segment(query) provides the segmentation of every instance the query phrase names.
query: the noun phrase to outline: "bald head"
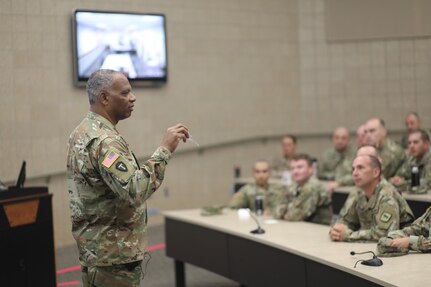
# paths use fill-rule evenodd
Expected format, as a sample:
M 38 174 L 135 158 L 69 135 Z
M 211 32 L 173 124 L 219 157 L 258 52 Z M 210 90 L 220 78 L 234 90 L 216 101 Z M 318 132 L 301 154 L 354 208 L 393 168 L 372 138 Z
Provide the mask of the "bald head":
M 378 118 L 371 118 L 371 119 L 367 121 L 365 125 L 366 135 L 366 143 L 370 145 L 372 145 L 379 149 L 383 146 L 385 139 L 386 141 L 387 131 L 385 126 L 385 122 L 382 119 Z
M 379 160 L 373 156 L 367 155 L 363 155 L 361 156 L 357 156 L 354 160 L 352 166 L 353 170 L 352 174 L 354 179 L 355 185 L 361 188 L 366 194 L 369 198 L 374 191 L 375 187 L 378 183 L 380 179 L 381 169 L 381 165 Z
M 407 115 L 405 119 L 405 124 L 407 129 L 409 133 L 416 131 L 418 131 L 421 127 L 421 122 L 418 114 L 414 112 L 412 112 Z
M 356 153 L 356 157 L 363 156 L 371 156 L 376 158 L 379 159 L 380 163 L 382 161 L 380 155 L 380 154 L 377 149 L 373 146 L 369 145 L 364 145 L 358 149 Z
M 332 140 L 334 147 L 338 152 L 344 152 L 347 148 L 349 144 L 350 141 L 349 132 L 345 127 L 339 127 L 334 130 Z
M 379 152 L 378 151 L 374 146 L 370 145 L 364 145 L 357 150 L 356 155 L 357 156 L 363 156 L 365 155 L 377 157 L 379 156 Z
M 263 187 L 267 185 L 268 185 L 269 178 L 271 174 L 271 170 L 269 162 L 265 160 L 259 160 L 254 163 L 252 173 L 253 171 L 253 176 L 257 185 Z

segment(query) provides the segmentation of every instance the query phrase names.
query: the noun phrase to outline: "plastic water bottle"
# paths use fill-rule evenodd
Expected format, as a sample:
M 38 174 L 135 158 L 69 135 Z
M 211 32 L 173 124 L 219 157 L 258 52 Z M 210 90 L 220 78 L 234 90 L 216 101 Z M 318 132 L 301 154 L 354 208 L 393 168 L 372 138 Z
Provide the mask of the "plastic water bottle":
M 417 187 L 420 185 L 420 181 L 419 170 L 418 166 L 412 166 L 411 171 L 411 186 L 412 188 Z

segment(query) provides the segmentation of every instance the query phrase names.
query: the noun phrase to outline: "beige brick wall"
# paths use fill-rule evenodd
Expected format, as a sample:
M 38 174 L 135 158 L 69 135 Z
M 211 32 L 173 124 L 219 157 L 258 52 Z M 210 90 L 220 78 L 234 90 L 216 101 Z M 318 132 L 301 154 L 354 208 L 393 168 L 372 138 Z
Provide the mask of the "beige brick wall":
M 421 116 L 425 125 L 431 128 L 431 69 L 431 38 L 413 38 L 335 42 L 327 42 L 325 32 L 325 0 L 302 0 L 298 3 L 299 15 L 299 31 L 301 110 L 303 115 L 300 122 L 307 124 L 301 128 L 323 131 L 330 131 L 335 126 L 343 124 L 352 129 L 370 117 L 375 116 L 380 116 L 386 120 L 389 129 L 402 129 L 404 124 L 404 115 L 411 111 L 417 111 Z

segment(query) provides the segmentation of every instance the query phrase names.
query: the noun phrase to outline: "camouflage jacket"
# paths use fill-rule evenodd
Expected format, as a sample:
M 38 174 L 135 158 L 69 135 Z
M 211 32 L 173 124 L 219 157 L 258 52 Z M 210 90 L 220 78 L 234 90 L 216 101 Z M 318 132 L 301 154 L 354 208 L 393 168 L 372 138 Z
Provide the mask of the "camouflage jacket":
M 407 191 L 413 193 L 426 193 L 431 190 L 431 151 L 428 151 L 419 162 L 418 160 L 410 155 L 396 174 L 403 179 L 400 183 L 396 184 L 397 189 L 400 191 Z M 419 169 L 420 183 L 419 187 L 411 188 L 411 172 L 412 166 L 417 166 Z
M 402 165 L 405 159 L 405 153 L 403 149 L 397 144 L 393 141 L 391 139 L 387 138 L 382 146 L 379 151 L 380 155 L 382 159 L 382 173 L 384 177 L 388 179 L 396 175 L 397 171 Z
M 400 146 L 404 149 L 408 149 L 408 141 L 409 133 L 405 133 L 402 137 L 400 141 Z M 427 129 L 425 129 L 425 130 L 430 138 L 431 140 L 431 134 L 429 130 Z
M 382 180 L 377 186 L 374 193 L 369 200 L 363 191 L 357 188 L 351 191 L 342 209 L 341 209 L 337 223 L 345 224 L 348 228 L 346 237 L 343 241 L 376 241 L 381 237 L 385 236 L 390 231 L 395 230 L 410 224 L 414 219 L 414 215 L 405 199 L 399 193 L 394 187 L 385 180 Z
M 290 171 L 291 169 L 290 164 L 291 166 L 291 160 L 284 157 L 277 157 L 279 158 L 274 158 L 272 161 L 271 167 L 272 171 L 272 176 L 275 178 L 279 178 L 279 179 L 283 177 L 283 173 L 286 171 Z
M 398 230 L 390 232 L 387 237 L 380 239 L 377 247 L 379 255 L 384 256 L 396 256 L 408 254 L 409 250 L 413 250 L 421 252 L 431 252 L 431 239 L 430 235 L 431 227 L 431 207 L 429 207 L 423 215 L 416 220 L 408 227 L 403 228 L 402 230 Z M 404 237 L 409 237 L 409 244 L 408 249 L 405 248 L 391 247 L 392 239 L 397 238 L 401 238 Z
M 69 140 L 67 159 L 67 182 L 70 199 L 70 210 L 72 222 L 72 232 L 78 246 L 81 264 L 85 266 L 105 266 L 142 260 L 147 247 L 147 237 L 146 233 L 147 213 L 146 201 L 150 196 L 160 185 L 163 179 L 165 167 L 171 155 L 169 151 L 160 147 L 144 165 L 140 167 L 126 142 L 119 134 L 113 124 L 103 117 L 90 111 L 84 119 L 71 134 Z
M 288 187 L 288 192 L 283 197 L 281 202 L 277 206 L 274 216 L 275 218 L 284 219 L 290 221 L 306 221 L 323 224 L 330 224 L 332 216 L 331 197 L 324 184 L 314 178 L 310 178 L 303 186 L 299 186 L 295 183 Z
M 239 190 L 235 193 L 228 206 L 230 209 L 248 208 L 253 211 L 256 211 L 256 206 L 255 201 L 257 196 L 264 196 L 263 203 L 263 207 L 265 211 L 269 211 L 273 214 L 276 203 L 279 202 L 283 192 L 283 187 L 275 184 L 269 184 L 268 189 L 264 189 L 260 187 L 253 183 L 254 184 L 248 184 L 244 186 Z
M 351 147 L 349 146 L 342 154 L 333 148 L 325 151 L 322 156 L 318 164 L 318 169 L 317 174 L 319 179 L 324 180 L 332 180 L 336 181 L 341 185 L 353 185 L 352 168 L 352 164 L 354 159 L 355 153 Z

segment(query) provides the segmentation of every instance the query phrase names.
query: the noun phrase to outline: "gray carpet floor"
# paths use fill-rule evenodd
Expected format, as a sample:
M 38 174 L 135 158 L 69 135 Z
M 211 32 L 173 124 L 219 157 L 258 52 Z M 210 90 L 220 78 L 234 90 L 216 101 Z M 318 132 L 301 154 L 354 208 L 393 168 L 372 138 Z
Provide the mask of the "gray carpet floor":
M 165 249 L 159 249 L 151 252 L 151 259 L 148 264 L 145 279 L 142 281 L 141 286 L 156 287 L 170 287 L 175 286 L 174 264 L 173 260 L 165 255 Z M 189 287 L 239 287 L 239 284 L 226 278 L 216 274 L 189 264 L 186 264 L 185 270 L 186 274 L 186 285 Z M 79 265 L 77 247 L 75 245 L 56 249 L 56 256 L 57 270 L 59 271 L 63 269 Z M 57 284 L 60 286 L 69 286 L 82 287 L 80 270 L 75 270 L 57 275 Z M 164 235 L 164 225 L 159 225 L 149 228 L 149 234 L 150 246 L 165 242 Z

